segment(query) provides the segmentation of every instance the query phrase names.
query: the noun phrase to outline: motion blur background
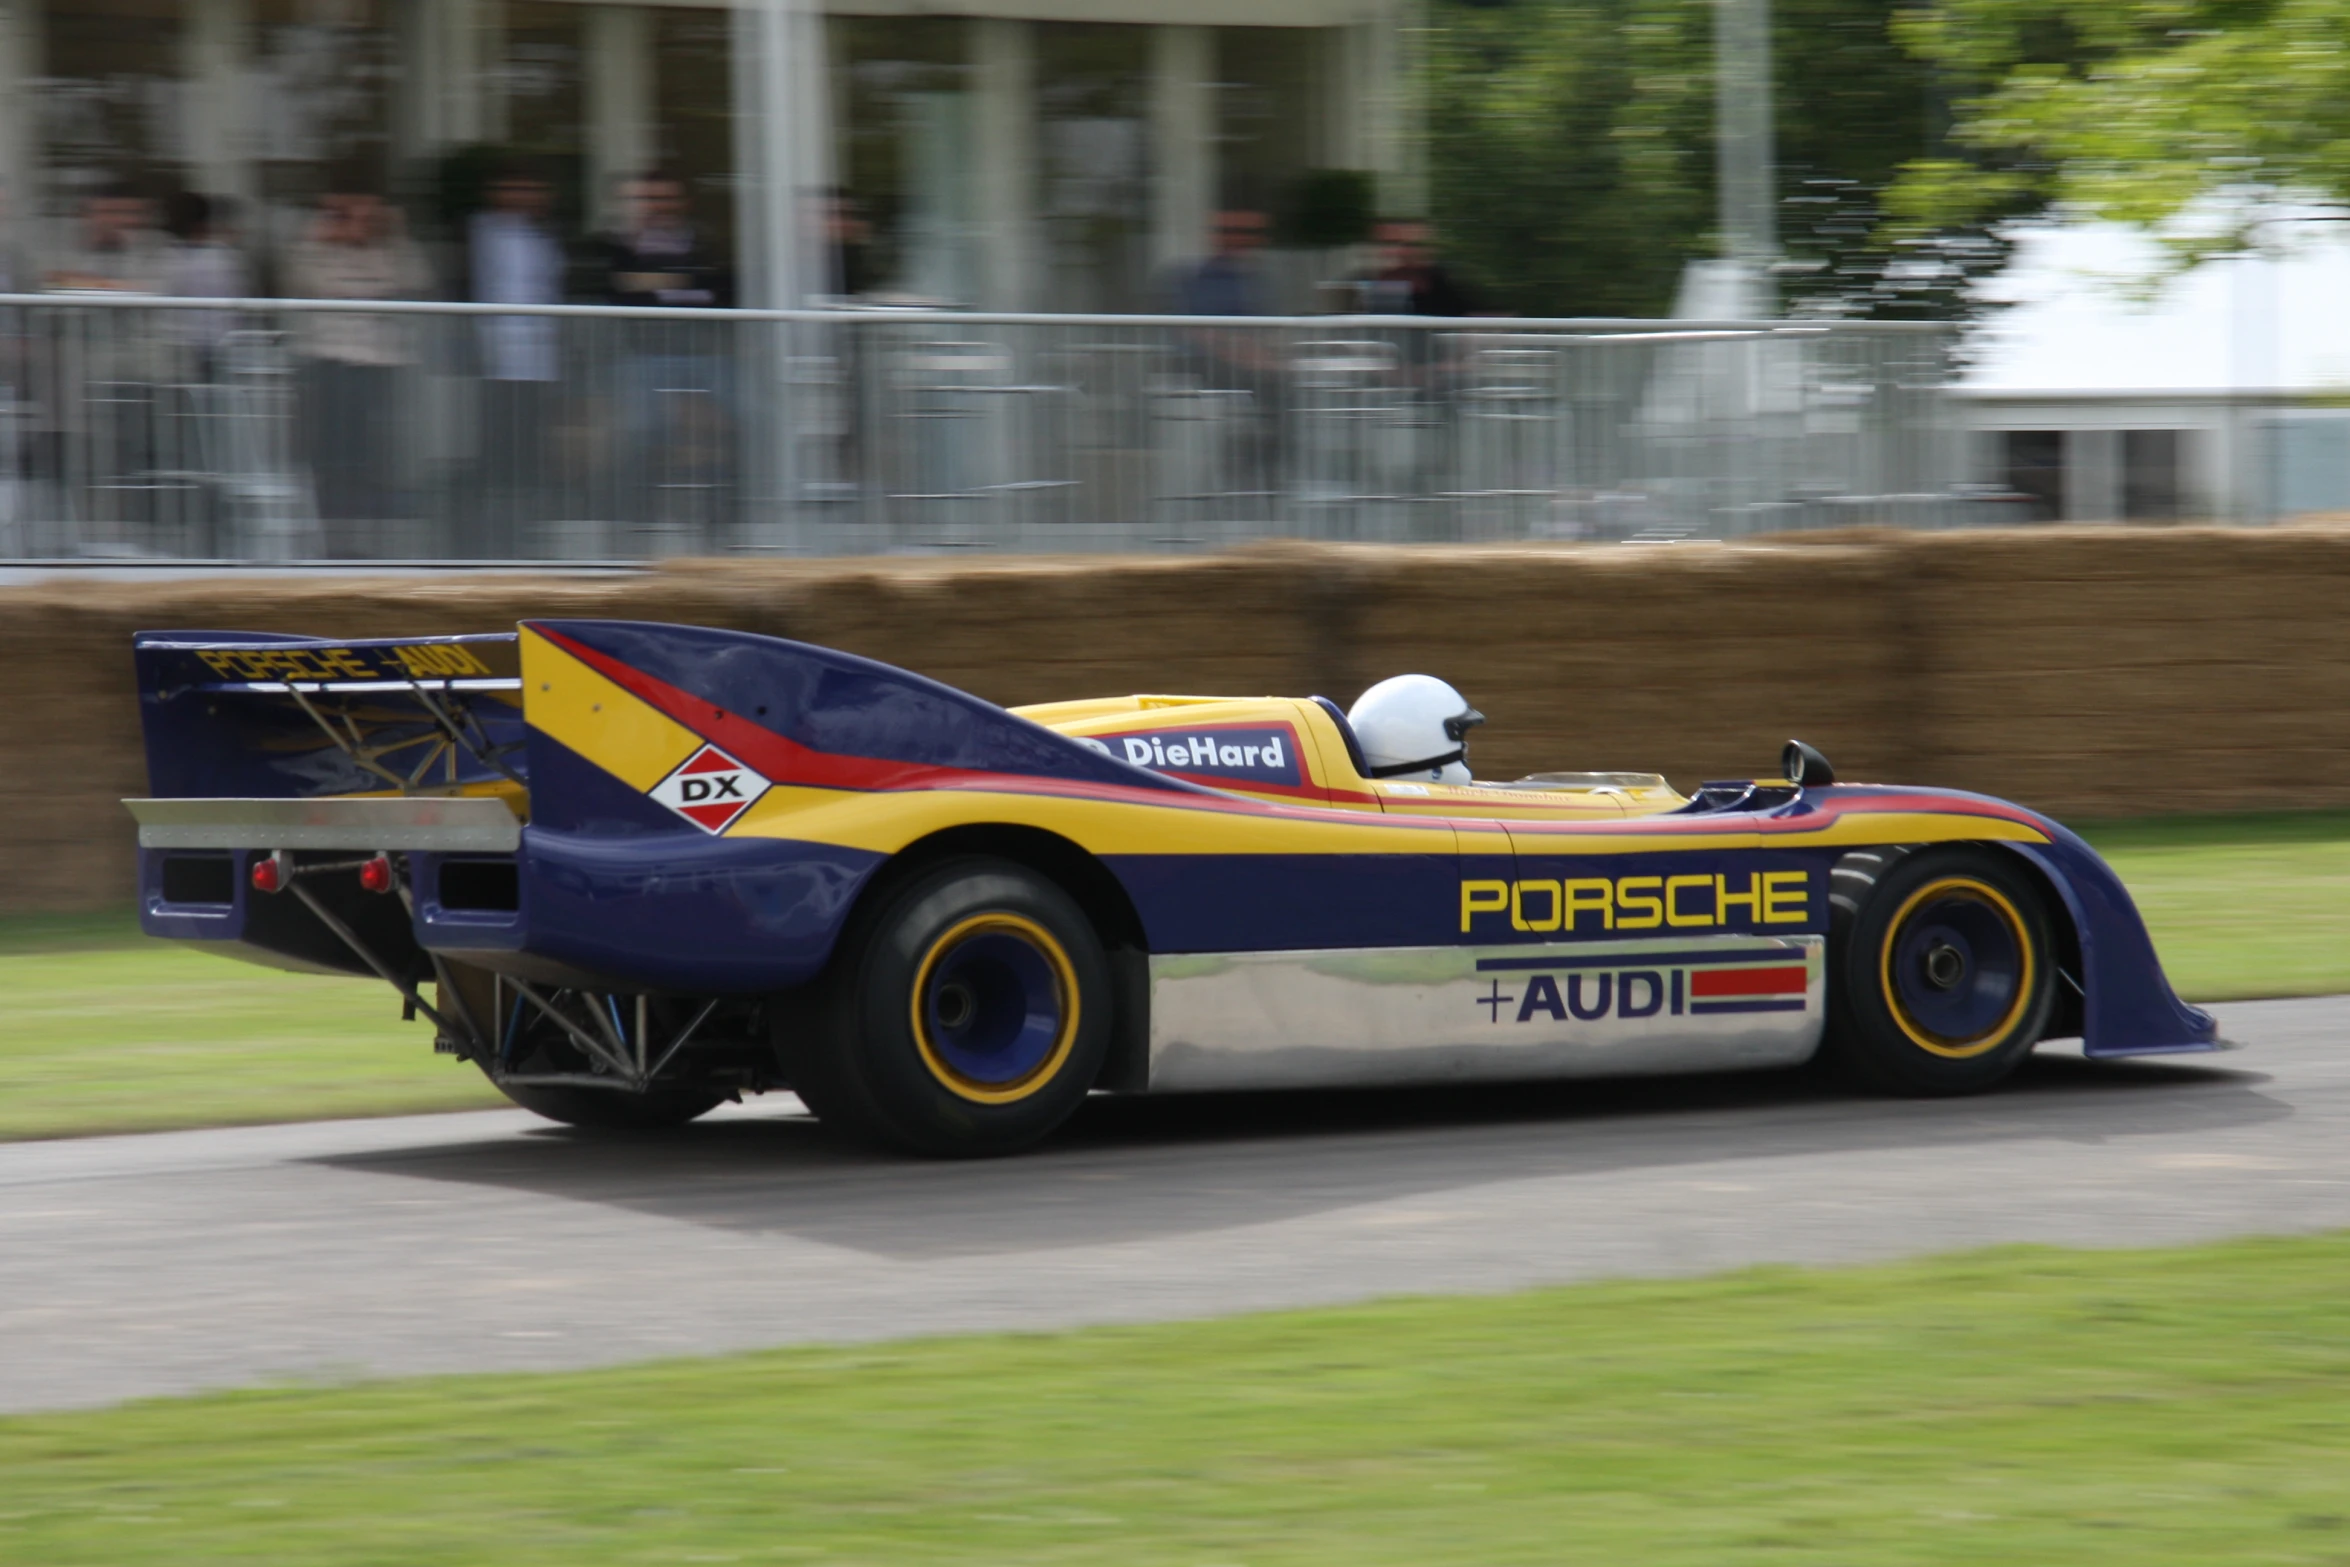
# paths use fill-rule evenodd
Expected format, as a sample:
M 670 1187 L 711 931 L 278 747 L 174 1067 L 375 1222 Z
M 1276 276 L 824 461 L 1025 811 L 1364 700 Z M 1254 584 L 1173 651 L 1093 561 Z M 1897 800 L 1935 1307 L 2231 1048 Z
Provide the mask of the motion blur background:
M 1942 527 L 2080 520 L 2265 522 L 2350 508 L 2350 331 L 2331 304 L 2349 283 L 2330 20 L 2229 14 L 2198 30 L 2173 6 L 1858 0 L 990 0 L 947 16 L 889 0 L 746 0 L 734 8 L 573 0 L 9 0 L 0 10 L 0 559 L 39 560 L 628 559 L 675 553 L 1196 549 L 1267 534 L 1386 541 L 1692 538 L 1862 523 Z

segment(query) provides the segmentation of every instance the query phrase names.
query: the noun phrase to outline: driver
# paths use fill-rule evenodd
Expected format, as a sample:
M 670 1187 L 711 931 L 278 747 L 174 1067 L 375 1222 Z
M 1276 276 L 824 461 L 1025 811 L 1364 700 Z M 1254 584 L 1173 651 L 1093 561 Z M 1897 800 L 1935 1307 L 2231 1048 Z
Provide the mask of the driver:
M 1467 732 L 1486 720 L 1450 684 L 1426 674 L 1406 674 L 1383 680 L 1362 693 L 1347 716 L 1364 756 L 1369 777 L 1463 784 L 1473 781 L 1464 757 Z

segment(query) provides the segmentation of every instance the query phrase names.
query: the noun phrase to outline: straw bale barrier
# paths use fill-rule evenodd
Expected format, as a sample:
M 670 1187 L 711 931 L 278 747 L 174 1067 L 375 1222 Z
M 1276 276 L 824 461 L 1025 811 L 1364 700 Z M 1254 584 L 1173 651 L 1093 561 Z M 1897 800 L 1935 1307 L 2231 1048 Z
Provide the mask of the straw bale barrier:
M 694 622 L 796 637 L 897 663 L 1006 704 L 1124 691 L 1353 695 L 1381 675 L 1420 668 L 1453 680 L 1492 718 L 1474 750 L 1485 777 L 1560 767 L 1657 769 L 1678 783 L 1767 772 L 1789 734 L 1817 743 L 1845 775 L 1993 791 L 2066 816 L 2350 805 L 2350 529 L 2063 529 L 1935 534 L 1847 532 L 1742 546 L 1386 548 L 1275 544 L 1203 558 L 937 558 L 692 562 L 614 576 L 238 577 L 145 582 L 57 581 L 0 589 L 6 747 L 0 754 L 0 912 L 119 906 L 133 888 L 133 828 L 115 801 L 145 789 L 127 639 L 141 627 L 272 629 L 349 637 L 494 629 L 526 616 L 602 616 Z

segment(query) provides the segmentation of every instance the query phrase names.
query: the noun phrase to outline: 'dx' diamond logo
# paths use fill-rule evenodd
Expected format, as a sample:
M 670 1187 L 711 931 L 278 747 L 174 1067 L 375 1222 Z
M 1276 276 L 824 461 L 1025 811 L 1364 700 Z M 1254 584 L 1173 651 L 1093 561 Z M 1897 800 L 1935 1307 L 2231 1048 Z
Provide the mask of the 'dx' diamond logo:
M 650 797 L 713 835 L 721 833 L 770 787 L 770 780 L 713 746 L 706 744 L 648 792 Z

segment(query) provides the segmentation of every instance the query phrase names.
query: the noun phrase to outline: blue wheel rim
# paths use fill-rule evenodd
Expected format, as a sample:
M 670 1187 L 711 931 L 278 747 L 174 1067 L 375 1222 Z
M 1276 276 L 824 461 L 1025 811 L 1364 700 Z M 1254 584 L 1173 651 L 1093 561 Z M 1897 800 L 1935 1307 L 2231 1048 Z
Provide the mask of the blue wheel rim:
M 923 962 L 914 999 L 915 1038 L 925 1060 L 946 1087 L 968 1099 L 998 1103 L 1020 1098 L 1049 1082 L 1072 1046 L 1076 1019 L 1074 980 L 1068 958 L 1050 932 L 1027 918 L 994 914 L 963 921 L 940 938 Z
M 1888 937 L 1885 975 L 1898 1020 L 1916 1042 L 1941 1055 L 1970 1055 L 1995 1047 L 2021 1014 L 2032 984 L 2034 963 L 2025 931 L 2015 907 L 1992 887 L 1966 878 L 1952 878 L 1921 889 L 1903 910 Z

